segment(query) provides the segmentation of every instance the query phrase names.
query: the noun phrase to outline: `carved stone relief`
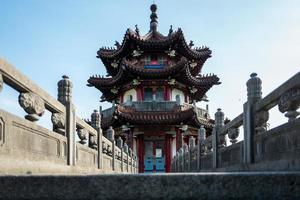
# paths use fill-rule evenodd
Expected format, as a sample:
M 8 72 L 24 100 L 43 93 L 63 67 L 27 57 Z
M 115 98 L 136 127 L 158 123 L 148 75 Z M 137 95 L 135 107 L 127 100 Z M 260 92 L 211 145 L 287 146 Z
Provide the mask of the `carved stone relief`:
M 237 142 L 237 139 L 236 139 L 239 135 L 239 129 L 237 128 L 232 128 L 228 130 L 228 136 L 230 140 L 231 143 L 234 144 Z
M 37 95 L 31 92 L 26 92 L 28 93 L 20 93 L 19 98 L 19 103 L 22 108 L 29 114 L 25 116 L 25 118 L 31 121 L 36 121 L 44 114 L 45 108 L 43 99 Z
M 51 120 L 53 124 L 54 131 L 59 132 L 57 133 L 64 134 L 65 132 L 65 120 L 66 122 L 65 115 L 62 113 L 53 113 L 51 117 Z
M 78 143 L 85 144 L 86 144 L 87 140 L 87 134 L 88 134 L 86 130 L 81 128 L 79 129 L 77 129 L 77 133 L 80 140 L 80 142 Z
M 297 118 L 297 117 L 300 113 L 296 110 L 300 108 L 300 88 L 296 88 L 288 91 L 281 96 L 278 102 L 279 111 L 283 113 L 287 112 L 286 113 L 285 116 L 289 118 L 289 121 L 291 121 Z
M 255 125 L 255 130 L 256 134 L 260 134 L 266 131 L 267 129 L 267 122 L 269 119 L 269 112 L 264 110 L 262 110 L 255 114 L 255 117 L 254 121 Z

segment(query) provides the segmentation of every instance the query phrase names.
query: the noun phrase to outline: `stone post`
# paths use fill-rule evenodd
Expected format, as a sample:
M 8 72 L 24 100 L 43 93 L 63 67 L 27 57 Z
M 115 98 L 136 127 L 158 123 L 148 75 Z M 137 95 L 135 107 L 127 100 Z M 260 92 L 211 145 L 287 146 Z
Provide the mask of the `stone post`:
M 183 146 L 183 172 L 186 172 L 188 170 L 186 166 L 187 165 L 186 161 L 187 163 L 188 146 L 189 145 L 185 144 Z
M 123 160 L 123 141 L 121 137 L 119 135 L 116 141 L 116 144 L 119 148 L 121 151 L 121 170 L 123 173 L 123 163 L 124 165 Z
M 193 154 L 195 146 L 195 139 L 192 135 L 189 139 L 189 159 L 188 164 L 189 162 L 188 167 L 188 171 L 191 171 L 191 165 L 192 159 L 194 154 Z
M 101 169 L 102 169 L 102 162 L 103 158 L 102 151 L 102 136 L 101 121 L 101 117 L 100 113 L 96 110 L 94 110 L 94 111 L 91 115 L 91 126 L 97 131 L 97 135 L 98 153 L 98 168 Z
M 113 128 L 112 127 L 111 125 L 107 131 L 107 137 L 112 143 L 112 169 L 114 172 L 115 168 L 115 142 L 114 135 L 115 133 Z
M 133 161 L 132 154 L 132 150 L 133 149 L 129 148 L 130 162 L 131 163 L 130 167 L 130 171 L 132 174 L 133 170 Z
M 68 76 L 64 75 L 62 80 L 59 81 L 57 85 L 58 85 L 58 101 L 65 105 L 66 109 L 66 125 L 65 123 L 66 128 L 67 146 L 68 146 L 67 153 L 68 151 L 67 157 L 68 162 L 67 160 L 68 165 L 76 165 L 76 144 L 75 140 L 76 124 L 76 114 L 75 107 L 72 102 L 72 89 L 73 85 Z
M 127 160 L 126 170 L 128 173 L 128 159 L 129 161 L 128 156 L 128 147 L 127 143 L 125 143 L 123 149 L 124 147 L 124 151 L 126 154 L 126 162 Z
M 256 73 L 253 73 L 249 76 L 251 77 L 247 82 L 246 84 L 247 88 L 247 101 L 244 105 L 243 122 L 244 133 L 244 137 L 243 156 L 244 160 L 243 160 L 245 164 L 249 164 L 254 162 L 254 141 L 255 127 L 254 122 L 255 118 L 254 107 L 257 102 L 262 99 L 262 89 L 261 84 L 262 82 L 260 78 L 258 78 Z
M 200 171 L 201 169 L 201 163 L 202 149 L 205 149 L 205 141 L 206 131 L 203 125 L 202 125 L 198 131 L 198 144 L 197 148 L 198 146 L 197 153 L 197 171 Z
M 215 114 L 215 126 L 213 130 L 212 136 L 213 154 L 213 168 L 218 168 L 219 166 L 219 159 L 218 157 L 219 153 L 220 133 L 221 128 L 224 126 L 224 114 L 221 110 L 220 107 Z

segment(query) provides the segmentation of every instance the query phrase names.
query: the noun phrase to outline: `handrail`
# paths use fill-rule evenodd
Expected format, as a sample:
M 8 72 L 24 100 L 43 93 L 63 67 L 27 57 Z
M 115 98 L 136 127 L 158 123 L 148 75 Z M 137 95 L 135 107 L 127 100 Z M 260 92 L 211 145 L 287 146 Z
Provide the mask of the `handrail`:
M 32 92 L 41 97 L 45 103 L 45 106 L 50 112 L 55 113 L 57 112 L 64 113 L 66 112 L 65 106 L 58 101 L 42 89 L 23 74 L 19 71 L 13 66 L 4 60 L 0 58 L 0 73 L 3 77 L 3 81 L 14 89 L 19 92 Z

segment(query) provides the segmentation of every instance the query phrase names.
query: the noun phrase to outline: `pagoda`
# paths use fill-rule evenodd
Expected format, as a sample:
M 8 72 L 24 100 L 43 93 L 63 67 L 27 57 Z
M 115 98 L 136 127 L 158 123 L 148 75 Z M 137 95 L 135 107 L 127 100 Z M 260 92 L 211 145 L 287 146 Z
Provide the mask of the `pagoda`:
M 202 125 L 206 130 L 207 136 L 211 134 L 214 122 L 210 117 L 208 111 L 208 106 L 204 109 L 197 107 L 195 102 L 206 101 L 206 93 L 213 85 L 220 84 L 219 79 L 216 75 L 201 75 L 201 70 L 206 60 L 211 57 L 211 51 L 208 47 L 194 48 L 193 42 L 187 43 L 181 29 L 174 32 L 171 25 L 168 35 L 163 35 L 158 30 L 157 4 L 151 4 L 150 29 L 146 35 L 141 35 L 137 25 L 134 31 L 128 28 L 121 44 L 116 41 L 115 48 L 100 48 L 97 54 L 105 66 L 107 73 L 106 77 L 100 76 L 91 76 L 88 81 L 88 86 L 94 87 L 102 92 L 101 101 L 111 102 L 113 107 L 101 111 L 101 125 L 104 132 L 109 129 L 114 128 L 116 137 L 120 136 L 132 149 L 138 158 L 139 172 L 170 172 L 171 159 L 184 142 L 188 144 L 190 136 L 197 139 L 197 131 Z

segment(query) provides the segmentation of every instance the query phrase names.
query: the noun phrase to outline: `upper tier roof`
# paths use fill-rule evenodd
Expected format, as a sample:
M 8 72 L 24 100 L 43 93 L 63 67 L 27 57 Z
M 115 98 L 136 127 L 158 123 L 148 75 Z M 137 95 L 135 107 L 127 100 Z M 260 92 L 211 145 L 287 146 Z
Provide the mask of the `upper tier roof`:
M 115 76 L 118 71 L 115 66 L 114 68 L 111 63 L 120 63 L 122 59 L 128 56 L 132 55 L 134 50 L 138 50 L 142 52 L 163 52 L 174 50 L 176 54 L 185 57 L 189 60 L 199 64 L 191 70 L 192 75 L 197 75 L 200 71 L 203 65 L 208 58 L 211 57 L 211 50 L 207 47 L 193 48 L 193 43 L 191 40 L 190 44 L 187 44 L 182 31 L 179 27 L 177 31 L 173 31 L 172 26 L 170 28 L 168 35 L 165 36 L 156 29 L 158 24 L 156 11 L 157 7 L 154 3 L 151 7 L 152 12 L 150 16 L 151 19 L 149 32 L 145 35 L 141 36 L 137 27 L 135 31 L 128 28 L 123 38 L 122 44 L 116 43 L 116 48 L 108 47 L 101 47 L 97 53 L 97 57 L 101 59 L 105 66 L 109 75 Z

